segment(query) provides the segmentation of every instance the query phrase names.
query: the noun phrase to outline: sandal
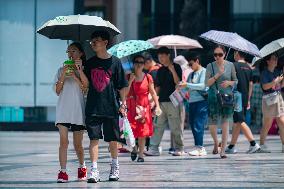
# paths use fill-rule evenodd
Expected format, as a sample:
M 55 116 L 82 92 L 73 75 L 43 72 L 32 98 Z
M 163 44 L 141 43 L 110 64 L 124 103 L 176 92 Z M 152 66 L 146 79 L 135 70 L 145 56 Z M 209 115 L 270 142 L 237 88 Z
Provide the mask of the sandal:
M 137 157 L 137 153 L 135 152 L 131 152 L 131 160 L 134 161 L 135 161 Z M 138 157 L 138 159 L 139 159 L 139 158 Z
M 212 152 L 212 154 L 216 155 L 217 153 L 218 155 L 218 149 L 216 149 L 214 148 Z
M 138 157 L 137 162 L 144 162 L 144 158 L 140 157 Z
M 224 154 L 220 154 L 221 159 L 226 159 L 227 157 L 228 156 Z

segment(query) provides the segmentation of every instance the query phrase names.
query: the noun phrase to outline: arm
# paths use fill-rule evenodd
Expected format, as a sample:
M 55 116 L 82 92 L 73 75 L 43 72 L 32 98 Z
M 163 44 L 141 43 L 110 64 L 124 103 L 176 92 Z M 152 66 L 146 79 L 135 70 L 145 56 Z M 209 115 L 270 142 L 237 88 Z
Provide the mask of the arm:
M 205 83 L 206 71 L 202 71 L 202 72 L 199 77 L 200 77 L 200 78 L 198 83 L 194 83 L 188 82 L 187 84 L 187 88 L 189 88 L 191 90 L 204 90 L 205 88 Z
M 217 74 L 213 75 L 213 72 L 211 64 L 213 63 L 211 63 L 207 65 L 206 72 L 205 82 L 206 86 L 210 87 L 211 86 L 216 82 L 216 81 L 223 73 L 218 72 Z
M 82 88 L 82 90 L 85 92 L 87 92 L 89 86 L 89 82 L 88 79 L 82 70 L 80 70 L 79 73 L 80 78 L 82 85 L 83 90 Z
M 67 68 L 68 67 L 64 66 L 63 69 L 62 68 L 60 75 L 59 73 L 57 74 L 61 76 L 58 77 L 58 81 L 57 79 L 55 87 L 55 91 L 56 93 L 58 97 L 60 93 L 63 88 L 66 75 L 65 77 L 65 75 Z
M 125 89 L 125 96 L 127 96 L 128 95 L 132 84 L 135 78 L 135 75 L 132 73 L 131 73 L 128 81 L 128 85 Z
M 168 67 L 168 68 L 171 72 L 173 76 L 174 82 L 176 85 L 179 84 L 180 80 L 181 82 L 181 77 L 180 77 L 175 69 L 174 65 L 172 64 L 171 63 Z
M 249 102 L 252 96 L 253 90 L 253 83 L 254 82 L 250 81 L 249 86 L 249 93 L 248 98 Z
M 283 76 L 280 76 L 276 77 L 273 81 L 268 83 L 262 84 L 263 89 L 266 90 L 273 88 L 275 88 L 275 86 L 283 80 Z M 281 85 L 282 87 L 283 83 L 283 81 Z
M 159 96 L 160 91 L 160 87 L 155 87 L 156 95 Z
M 237 85 L 238 81 L 236 74 L 236 70 L 234 64 L 232 64 L 232 70 L 231 75 L 232 81 L 229 81 L 229 85 L 233 87 L 235 86 L 233 85 Z
M 149 91 L 155 103 L 156 107 L 160 108 L 158 98 L 156 92 L 154 88 L 154 84 L 152 83 L 150 83 L 149 86 Z
M 85 86 L 84 83 L 81 79 L 77 77 L 77 75 L 73 72 L 72 76 L 73 78 L 79 86 L 84 93 L 86 93 L 88 89 L 88 85 L 87 87 L 85 83 Z M 81 77 L 80 75 L 79 77 Z

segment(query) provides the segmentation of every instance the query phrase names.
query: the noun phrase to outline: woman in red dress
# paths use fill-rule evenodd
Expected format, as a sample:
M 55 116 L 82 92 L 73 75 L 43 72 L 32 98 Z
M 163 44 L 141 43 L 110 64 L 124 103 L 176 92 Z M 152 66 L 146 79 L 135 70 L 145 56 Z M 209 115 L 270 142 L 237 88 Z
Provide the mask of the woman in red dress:
M 156 107 L 155 112 L 161 112 L 158 100 L 154 87 L 152 76 L 143 72 L 144 65 L 145 61 L 144 57 L 141 55 L 136 55 L 133 59 L 134 73 L 130 74 L 128 82 L 130 82 L 126 92 L 127 96 L 127 100 L 128 114 L 127 116 L 131 126 L 135 138 L 138 139 L 138 146 L 139 152 L 137 162 L 144 162 L 143 154 L 145 145 L 146 137 L 152 136 L 153 132 L 152 114 L 149 100 L 147 95 L 150 93 L 155 103 Z M 131 158 L 134 162 L 137 156 L 137 148 L 136 146 L 131 154 Z

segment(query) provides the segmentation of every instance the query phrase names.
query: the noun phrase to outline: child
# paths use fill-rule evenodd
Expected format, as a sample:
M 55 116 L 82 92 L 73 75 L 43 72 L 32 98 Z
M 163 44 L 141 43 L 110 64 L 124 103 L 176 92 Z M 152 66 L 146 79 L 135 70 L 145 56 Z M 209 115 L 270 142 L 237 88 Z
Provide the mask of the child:
M 69 60 L 74 60 L 75 64 L 71 65 L 65 65 L 58 70 L 56 77 L 55 90 L 57 95 L 59 96 L 56 108 L 56 120 L 55 124 L 58 128 L 60 137 L 59 156 L 59 160 L 61 168 L 58 175 L 57 183 L 64 183 L 68 182 L 68 175 L 66 172 L 67 157 L 68 139 L 68 128 L 73 132 L 73 142 L 76 153 L 79 161 L 78 176 L 78 180 L 82 181 L 86 180 L 87 171 L 84 160 L 84 150 L 82 146 L 83 134 L 85 129 L 85 125 L 84 121 L 85 117 L 84 112 L 85 108 L 84 93 L 88 87 L 88 81 L 82 69 L 82 63 L 86 62 L 85 54 L 82 47 L 80 43 L 75 42 L 68 46 L 67 52 Z

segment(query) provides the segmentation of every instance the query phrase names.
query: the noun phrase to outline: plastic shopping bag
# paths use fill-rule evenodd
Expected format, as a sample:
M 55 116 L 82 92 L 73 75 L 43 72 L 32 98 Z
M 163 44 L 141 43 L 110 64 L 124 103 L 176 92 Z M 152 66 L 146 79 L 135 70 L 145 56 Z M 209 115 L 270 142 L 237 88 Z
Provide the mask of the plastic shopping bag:
M 123 119 L 123 137 L 125 138 L 127 146 L 131 148 L 133 148 L 135 145 L 135 140 L 130 124 L 127 118 L 125 116 Z
M 174 106 L 175 107 L 177 107 L 182 101 L 183 103 L 183 98 L 179 91 L 177 90 L 175 90 L 169 97 Z
M 241 112 L 242 110 L 242 94 L 240 92 L 236 91 L 234 91 L 234 111 L 237 112 Z

